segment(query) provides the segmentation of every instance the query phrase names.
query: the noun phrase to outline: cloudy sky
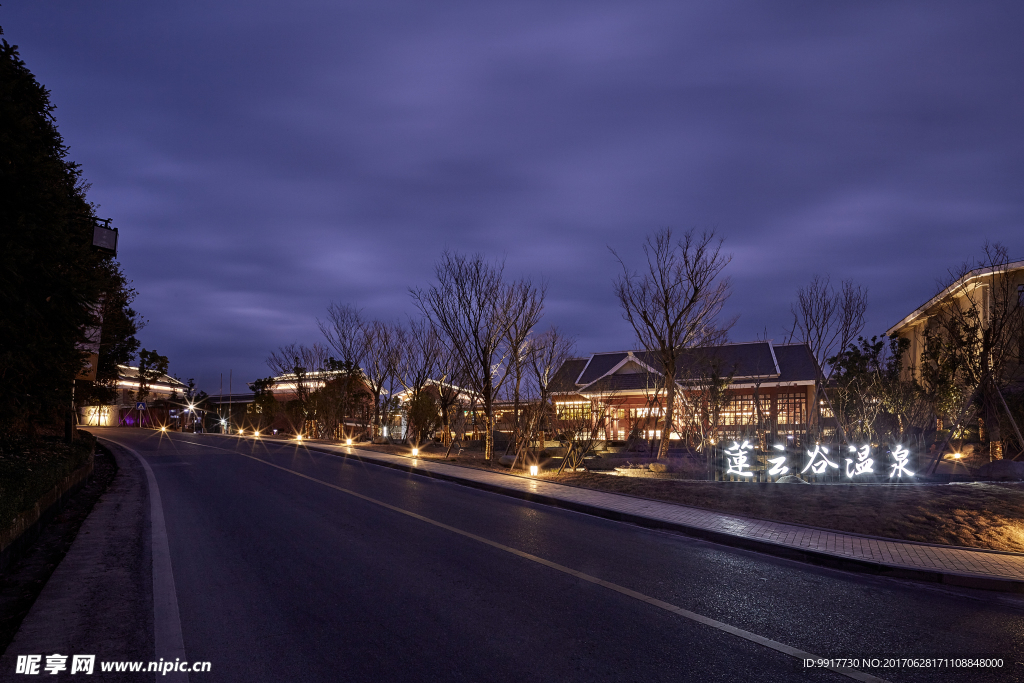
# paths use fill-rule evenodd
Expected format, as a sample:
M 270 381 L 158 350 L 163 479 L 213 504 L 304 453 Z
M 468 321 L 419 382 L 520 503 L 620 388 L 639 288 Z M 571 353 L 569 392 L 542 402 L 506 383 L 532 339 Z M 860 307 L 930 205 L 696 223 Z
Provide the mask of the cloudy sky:
M 580 352 L 621 349 L 634 344 L 613 298 L 614 250 L 638 266 L 643 236 L 659 228 L 717 228 L 732 256 L 730 314 L 740 315 L 732 340 L 781 336 L 796 289 L 818 272 L 869 287 L 869 333 L 880 333 L 934 293 L 936 280 L 992 239 L 1024 259 L 1024 8 L 1022 2 L 860 1 L 572 2 L 224 1 L 4 0 L 0 25 L 40 81 L 50 88 L 60 129 L 91 185 L 90 197 L 121 231 L 121 262 L 140 293 L 136 305 L 151 322 L 140 335 L 144 345 L 171 356 L 171 371 L 216 393 L 221 372 L 246 380 L 269 374 L 263 359 L 278 344 L 319 340 L 315 320 L 331 301 L 352 303 L 383 319 L 414 313 L 407 288 L 430 283 L 434 261 L 445 247 L 506 259 L 507 273 L 543 279 L 549 284 L 545 323 L 578 334 Z

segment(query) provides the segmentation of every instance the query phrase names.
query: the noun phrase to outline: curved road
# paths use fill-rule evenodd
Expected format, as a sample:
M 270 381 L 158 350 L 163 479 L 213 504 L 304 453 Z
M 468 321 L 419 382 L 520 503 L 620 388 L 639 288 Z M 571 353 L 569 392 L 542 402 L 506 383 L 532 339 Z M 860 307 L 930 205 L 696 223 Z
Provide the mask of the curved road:
M 57 643 L 77 653 L 94 646 L 98 659 L 148 660 L 167 651 L 212 664 L 209 673 L 189 673 L 190 681 L 851 681 L 838 672 L 805 669 L 787 648 L 828 657 L 1003 657 L 1003 670 L 884 668 L 861 669 L 887 681 L 1024 681 L 1024 601 L 1000 594 L 951 590 L 819 568 L 531 503 L 310 450 L 291 443 L 121 429 L 95 429 L 97 436 L 115 442 L 121 473 L 93 516 L 108 515 L 126 527 L 103 543 L 143 548 L 141 561 L 116 585 L 81 567 L 112 548 L 68 553 L 3 659 L 5 677 L 15 655 Z M 141 509 L 149 519 L 151 498 L 129 505 L 128 496 L 148 492 L 146 470 L 130 451 L 145 460 L 158 488 L 169 559 L 164 558 L 149 524 L 138 524 Z M 81 614 L 53 624 L 54 594 L 69 584 L 82 588 Z M 123 680 L 152 680 L 152 674 L 123 674 Z M 171 580 L 170 603 L 160 590 Z M 120 628 L 137 635 L 110 636 Z M 664 603 L 689 612 L 671 613 Z

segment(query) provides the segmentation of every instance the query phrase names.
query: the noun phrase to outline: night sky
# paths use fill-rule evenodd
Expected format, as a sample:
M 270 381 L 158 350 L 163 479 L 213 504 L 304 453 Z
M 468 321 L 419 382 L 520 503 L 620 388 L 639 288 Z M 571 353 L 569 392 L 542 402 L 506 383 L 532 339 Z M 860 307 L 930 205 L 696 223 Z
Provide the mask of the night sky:
M 315 320 L 331 301 L 361 305 L 370 317 L 399 318 L 415 312 L 407 288 L 430 283 L 434 261 L 445 247 L 506 259 L 506 272 L 548 281 L 545 321 L 578 335 L 581 353 L 633 347 L 632 332 L 621 318 L 611 287 L 617 264 L 607 247 L 639 266 L 641 239 L 657 228 L 717 228 L 732 255 L 734 342 L 765 334 L 780 341 L 796 289 L 817 273 L 856 280 L 870 289 L 868 333 L 880 333 L 935 293 L 937 279 L 992 240 L 1005 242 L 1016 259 L 1024 256 L 1024 2 L 1002 2 L 600 2 L 291 2 L 6 0 L 0 8 L 0 25 L 57 105 L 57 124 L 92 186 L 88 196 L 121 231 L 120 261 L 139 291 L 137 307 L 151 322 L 140 335 L 143 345 L 170 356 L 172 374 L 196 378 L 212 394 L 231 368 L 236 382 L 270 374 L 263 359 L 279 343 L 320 341 Z

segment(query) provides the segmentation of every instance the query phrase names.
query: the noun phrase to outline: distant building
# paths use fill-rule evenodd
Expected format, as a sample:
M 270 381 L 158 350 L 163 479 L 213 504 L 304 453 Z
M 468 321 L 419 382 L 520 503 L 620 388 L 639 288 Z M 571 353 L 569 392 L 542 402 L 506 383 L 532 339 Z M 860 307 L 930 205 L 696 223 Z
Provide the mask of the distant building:
M 993 300 L 992 287 L 1009 292 L 1010 297 L 1016 296 L 1016 300 L 1007 303 L 1024 308 L 1024 261 L 1015 261 L 998 268 L 978 268 L 970 271 L 913 311 L 886 332 L 886 336 L 896 336 L 909 340 L 908 351 L 903 360 L 904 378 L 920 379 L 921 358 L 925 348 L 926 331 L 935 331 L 935 318 L 943 307 L 954 305 L 964 310 L 974 302 L 978 303 L 980 322 L 983 328 L 988 326 Z M 1024 329 L 1018 334 L 1014 365 L 1024 364 Z M 1003 281 L 1004 276 L 1009 282 Z
M 728 400 L 719 415 L 715 440 L 738 438 L 759 433 L 768 438 L 799 446 L 819 414 L 814 403 L 819 373 L 816 361 L 806 344 L 780 345 L 767 341 L 724 345 L 688 351 L 682 358 L 675 381 L 680 398 L 677 408 L 677 426 L 668 438 L 692 445 L 697 441 L 695 431 L 711 429 L 704 411 L 704 389 L 711 374 L 726 378 Z M 592 411 L 596 405 L 603 409 L 605 426 L 598 438 L 610 441 L 625 441 L 631 435 L 646 439 L 662 439 L 665 393 L 665 384 L 655 353 L 647 351 L 620 351 L 567 360 L 558 371 L 552 382 L 556 411 L 573 411 L 578 406 Z
M 129 415 L 135 409 L 138 400 L 144 400 L 149 410 L 150 404 L 182 399 L 187 388 L 185 384 L 170 376 L 163 374 L 148 384 L 148 395 L 143 399 L 138 399 L 138 393 L 140 389 L 139 368 L 131 366 L 119 365 L 116 383 L 116 397 L 112 403 L 107 405 L 87 405 L 78 407 L 80 426 L 116 426 L 120 424 L 131 426 L 138 426 L 140 418 Z

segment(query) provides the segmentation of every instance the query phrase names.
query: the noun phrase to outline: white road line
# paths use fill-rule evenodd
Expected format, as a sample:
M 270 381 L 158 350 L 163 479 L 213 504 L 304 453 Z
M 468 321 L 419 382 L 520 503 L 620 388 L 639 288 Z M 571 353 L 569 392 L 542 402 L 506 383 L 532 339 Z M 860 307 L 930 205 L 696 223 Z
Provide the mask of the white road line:
M 150 499 L 154 624 L 155 658 L 167 661 L 187 661 L 184 647 L 180 618 L 161 497 L 153 470 L 148 463 L 138 452 L 114 440 L 103 438 L 130 452 L 142 465 L 146 472 Z M 172 683 L 188 683 L 189 679 L 187 672 L 169 672 L 164 675 L 158 672 L 154 680 Z
M 385 508 L 465 537 L 577 578 L 600 586 L 693 621 L 799 659 L 824 659 L 818 656 L 682 608 L 621 586 L 499 543 L 350 490 L 238 451 L 214 446 L 207 447 L 228 451 L 270 466 Z M 831 671 L 855 680 L 873 683 L 887 683 L 885 680 L 855 669 L 834 667 L 826 667 Z M 184 442 L 196 445 L 205 446 L 194 442 Z

